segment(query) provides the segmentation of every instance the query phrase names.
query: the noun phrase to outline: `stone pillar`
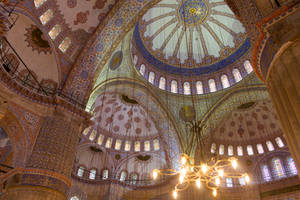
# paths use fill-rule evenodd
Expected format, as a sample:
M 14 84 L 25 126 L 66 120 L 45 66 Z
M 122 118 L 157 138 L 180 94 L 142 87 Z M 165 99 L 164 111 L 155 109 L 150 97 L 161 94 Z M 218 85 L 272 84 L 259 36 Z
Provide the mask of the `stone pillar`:
M 269 69 L 267 77 L 265 81 L 269 92 L 277 112 L 289 148 L 297 167 L 300 176 L 300 39 L 288 42 L 288 43 L 282 47 L 275 57 Z
M 62 113 L 55 113 L 45 117 L 44 118 L 31 155 L 22 174 L 20 176 L 19 180 L 15 181 L 7 186 L 5 193 L 1 196 L 0 200 L 66 200 L 66 195 L 71 185 L 70 177 L 75 157 L 76 149 L 79 140 L 80 126 L 80 120 L 75 120 L 75 116 L 67 116 Z

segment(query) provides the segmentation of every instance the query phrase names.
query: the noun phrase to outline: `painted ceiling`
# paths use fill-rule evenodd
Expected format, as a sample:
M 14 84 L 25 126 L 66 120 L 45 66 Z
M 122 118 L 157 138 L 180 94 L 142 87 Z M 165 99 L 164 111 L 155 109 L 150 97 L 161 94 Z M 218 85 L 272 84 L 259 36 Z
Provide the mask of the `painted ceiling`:
M 186 73 L 201 74 L 219 70 L 228 65 L 232 64 L 246 53 L 250 47 L 250 43 L 245 33 L 245 29 L 241 23 L 223 0 L 163 0 L 150 9 L 146 13 L 135 27 L 134 36 L 134 40 L 136 47 L 148 62 L 162 70 L 175 74 Z

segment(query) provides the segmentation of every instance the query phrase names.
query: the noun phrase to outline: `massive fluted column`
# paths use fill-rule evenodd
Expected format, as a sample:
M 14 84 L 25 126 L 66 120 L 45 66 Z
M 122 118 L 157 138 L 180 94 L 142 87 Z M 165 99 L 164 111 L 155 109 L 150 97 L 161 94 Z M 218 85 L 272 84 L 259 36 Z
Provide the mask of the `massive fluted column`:
M 76 152 L 76 147 L 79 140 L 80 124 L 81 124 L 79 120 L 75 120 L 74 116 L 69 116 L 61 111 L 60 112 L 54 111 L 54 113 L 44 117 L 40 130 L 31 155 L 27 163 L 23 173 L 20 174 L 16 181 L 9 183 L 1 199 L 10 200 L 66 200 L 66 195 L 71 185 L 70 177 Z
M 289 42 L 280 49 L 273 61 L 270 67 L 266 80 L 267 87 L 274 104 L 282 126 L 290 151 L 294 159 L 299 172 L 300 174 L 300 37 L 299 39 Z

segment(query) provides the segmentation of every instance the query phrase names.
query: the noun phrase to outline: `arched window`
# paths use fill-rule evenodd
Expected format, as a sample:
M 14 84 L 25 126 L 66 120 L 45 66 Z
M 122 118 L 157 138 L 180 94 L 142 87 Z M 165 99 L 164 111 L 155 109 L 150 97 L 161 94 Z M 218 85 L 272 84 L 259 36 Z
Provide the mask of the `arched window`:
M 156 150 L 157 152 L 160 148 L 159 140 L 158 139 L 154 139 L 156 140 L 153 140 L 153 144 L 155 152 Z
M 239 70 L 235 68 L 235 70 L 234 68 L 232 72 L 236 83 L 242 80 L 242 77 Z
M 122 141 L 119 139 L 117 139 L 115 145 L 115 150 L 120 150 L 121 149 Z
M 247 147 L 247 151 L 248 155 L 253 155 L 254 154 L 252 145 L 248 145 Z
M 190 95 L 191 94 L 191 90 L 190 83 L 188 82 L 184 82 L 183 86 L 184 88 L 184 94 L 186 95 Z
M 62 30 L 61 26 L 58 24 L 57 24 L 53 27 L 52 28 L 49 32 L 50 33 L 48 33 L 51 39 L 54 40 L 55 40 L 55 38 L 59 35 Z
M 267 141 L 266 144 L 269 151 L 274 151 L 274 147 L 271 141 Z
M 125 181 L 127 177 L 127 172 L 126 171 L 122 171 L 120 177 L 120 181 Z
M 138 56 L 136 55 L 134 55 L 133 60 L 133 64 L 136 65 L 138 61 Z
M 150 151 L 150 141 L 145 141 L 144 144 L 144 151 Z
M 84 167 L 80 166 L 78 169 L 77 176 L 82 177 L 84 173 Z
M 269 182 L 267 181 L 271 181 L 271 177 L 270 172 L 267 166 L 268 165 L 263 165 L 262 168 L 262 173 L 264 181 Z
M 126 141 L 125 144 L 125 149 L 124 147 L 125 151 L 130 151 L 131 147 L 131 142 L 130 141 Z
M 109 172 L 106 168 L 104 171 L 103 169 L 102 176 L 103 181 L 104 180 L 108 179 L 109 173 Z
M 40 19 L 41 23 L 44 25 L 48 22 L 53 18 L 53 11 L 50 9 L 49 9 L 41 15 L 39 19 Z
M 279 158 L 275 158 L 273 159 L 272 160 L 274 173 L 275 177 L 280 178 L 285 177 L 285 173 L 283 167 Z
M 297 169 L 295 165 L 294 161 L 292 157 L 290 157 L 287 159 L 288 165 L 288 166 L 290 174 L 295 175 L 297 175 L 298 171 L 297 173 Z
M 201 81 L 197 81 L 196 84 L 196 88 L 197 94 L 203 94 L 203 85 Z
M 238 156 L 243 156 L 243 147 L 242 146 L 238 146 L 237 148 L 237 152 Z
M 224 145 L 221 144 L 219 147 L 219 153 L 220 155 L 224 155 Z
M 232 178 L 226 178 L 226 186 L 229 187 L 233 187 Z
M 229 156 L 233 156 L 234 152 L 233 151 L 233 147 L 234 146 L 230 145 L 228 147 L 228 154 Z
M 210 92 L 214 92 L 217 91 L 215 81 L 214 79 L 209 79 L 208 83 Z
M 65 53 L 71 44 L 71 39 L 68 37 L 66 37 L 60 44 L 58 47 L 63 53 Z
M 276 137 L 275 140 L 276 143 L 279 148 L 285 147 L 284 146 L 284 144 L 281 138 L 280 137 Z
M 34 4 L 36 8 L 38 8 L 46 2 L 48 0 L 34 0 Z
M 71 200 L 78 200 L 80 199 L 76 196 L 74 196 L 69 199 Z
M 217 148 L 215 143 L 212 143 L 211 148 L 211 152 L 212 154 L 216 153 L 216 148 Z
M 104 140 L 104 135 L 100 134 L 98 137 L 97 142 L 97 144 L 102 145 L 102 144 Z
M 257 150 L 259 154 L 263 154 L 264 152 L 263 145 L 261 144 L 257 144 Z
M 131 176 L 131 184 L 136 184 L 138 179 L 138 175 L 135 173 L 134 172 Z
M 140 150 L 140 141 L 136 141 L 134 145 L 134 150 L 137 152 L 141 151 Z
M 159 88 L 163 90 L 165 90 L 166 86 L 166 79 L 163 77 L 161 77 L 159 83 Z
M 87 135 L 92 127 L 91 126 L 87 128 L 83 131 L 83 135 Z
M 253 70 L 253 68 L 249 60 L 246 60 L 244 63 L 244 67 L 247 73 L 250 74 Z
M 114 139 L 110 138 L 107 138 L 105 146 L 107 148 L 111 148 L 112 144 L 112 140 Z
M 239 180 L 240 185 L 242 186 L 246 185 L 245 178 L 244 177 L 240 177 Z
M 90 170 L 89 179 L 90 179 L 94 180 L 96 176 L 96 171 L 97 170 L 94 169 Z
M 223 88 L 227 88 L 231 86 L 230 85 L 227 75 L 223 74 L 221 77 L 221 81 Z
M 92 142 L 95 138 L 97 133 L 95 129 L 91 132 L 91 133 L 89 137 L 89 138 Z
M 178 93 L 178 88 L 177 81 L 173 80 L 171 82 L 171 92 L 174 93 Z
M 152 84 L 154 84 L 155 74 L 154 72 L 149 72 L 149 74 L 148 81 Z
M 139 71 L 142 76 L 144 76 L 145 72 L 146 69 L 144 64 L 143 63 L 140 67 L 140 70 Z

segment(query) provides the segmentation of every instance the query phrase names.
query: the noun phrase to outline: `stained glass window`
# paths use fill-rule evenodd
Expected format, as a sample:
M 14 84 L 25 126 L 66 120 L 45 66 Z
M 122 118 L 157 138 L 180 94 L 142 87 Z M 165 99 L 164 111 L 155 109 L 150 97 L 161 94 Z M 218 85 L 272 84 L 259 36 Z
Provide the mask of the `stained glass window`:
M 144 144 L 144 151 L 150 151 L 150 141 L 145 141 Z
M 156 150 L 156 151 L 160 149 L 160 146 L 159 141 L 160 140 L 156 139 L 154 141 L 153 139 L 154 150 Z
M 136 184 L 137 182 L 138 176 L 135 172 L 134 174 L 132 174 L 131 178 L 131 182 L 132 184 Z
M 65 53 L 71 44 L 71 39 L 68 37 L 66 37 L 60 44 L 58 48 L 64 53 Z
M 153 84 L 154 84 L 155 74 L 154 72 L 150 72 L 149 74 L 148 81 Z
M 52 19 L 53 15 L 53 11 L 50 9 L 47 10 L 47 11 L 40 16 L 40 20 L 43 25 L 44 25 Z
M 178 93 L 178 90 L 177 81 L 173 80 L 171 82 L 171 92 L 174 93 Z
M 231 86 L 230 85 L 227 75 L 223 74 L 221 77 L 221 81 L 223 88 L 227 88 Z
M 138 141 L 136 141 L 134 145 L 134 149 L 136 152 L 140 151 L 140 142 Z
M 248 145 L 247 147 L 247 151 L 248 155 L 253 155 L 254 154 L 253 150 L 252 145 Z
M 131 142 L 130 141 L 126 141 L 125 144 L 125 151 L 130 151 L 131 147 Z
M 121 172 L 120 181 L 125 181 L 127 177 L 127 172 L 125 171 L 123 171 Z
M 36 8 L 38 8 L 46 2 L 48 0 L 34 0 L 34 4 Z
M 281 138 L 280 137 L 277 137 L 276 136 L 275 141 L 279 148 L 285 147 L 284 146 L 284 144 Z
M 242 80 L 242 77 L 239 70 L 237 69 L 233 69 L 232 73 L 234 77 L 236 83 L 237 82 L 238 82 Z
M 271 181 L 271 177 L 270 172 L 267 166 L 268 165 L 263 165 L 262 168 L 262 173 L 264 181 L 269 182 L 267 181 Z
M 191 90 L 190 83 L 188 82 L 184 82 L 183 86 L 184 88 L 184 94 L 186 95 L 190 95 L 191 94 Z
M 104 140 L 104 135 L 100 134 L 98 137 L 97 142 L 97 144 L 102 145 L 102 144 Z
M 224 154 L 224 145 L 221 144 L 219 147 L 219 154 L 222 155 Z
M 50 33 L 48 33 L 51 39 L 54 40 L 55 40 L 55 38 L 59 35 L 62 30 L 61 26 L 57 24 L 48 32 Z
M 226 178 L 226 186 L 229 187 L 233 187 L 232 178 Z
M 228 147 L 228 154 L 229 156 L 233 156 L 234 152 L 233 154 L 233 147 L 234 146 L 230 145 Z
M 92 142 L 95 138 L 97 133 L 96 130 L 93 130 L 90 135 L 89 138 Z
M 240 185 L 242 186 L 246 185 L 245 178 L 244 177 L 240 177 L 239 180 Z
M 259 154 L 263 154 L 264 152 L 263 145 L 261 144 L 257 144 L 257 150 Z
M 115 150 L 120 150 L 121 149 L 122 141 L 119 139 L 117 139 L 115 145 Z
M 159 83 L 159 88 L 163 90 L 165 90 L 166 84 L 166 79 L 163 77 L 161 77 Z
M 203 94 L 203 85 L 201 81 L 197 81 L 196 84 L 196 88 L 197 94 Z
M 73 198 L 72 196 L 70 200 L 78 200 L 80 199 L 76 196 L 73 196 Z
M 237 152 L 238 156 L 243 156 L 243 147 L 242 146 L 238 146 L 237 148 Z
M 285 176 L 285 173 L 283 167 L 279 158 L 275 158 L 272 160 L 274 173 L 277 178 L 281 178 Z
M 136 65 L 138 61 L 138 56 L 136 55 L 134 55 L 133 60 L 133 64 Z
M 104 180 L 108 179 L 108 176 L 109 174 L 107 169 L 105 169 L 104 171 L 103 169 L 102 178 Z
M 266 144 L 269 151 L 274 151 L 274 147 L 271 141 L 267 141 Z
M 297 173 L 297 169 L 295 165 L 294 161 L 292 157 L 290 157 L 287 159 L 288 165 L 289 170 L 292 175 L 297 175 L 298 171 Z
M 112 138 L 107 138 L 105 146 L 107 148 L 111 148 L 112 144 Z
M 212 154 L 216 153 L 216 148 L 217 148 L 215 143 L 212 143 L 211 148 L 211 152 Z
M 244 67 L 248 74 L 250 74 L 253 70 L 252 66 L 250 62 L 251 61 L 246 60 L 244 63 Z
M 96 176 L 96 171 L 97 170 L 94 169 L 90 170 L 89 179 L 90 179 L 94 180 Z
M 87 135 L 92 127 L 91 126 L 87 128 L 83 131 L 83 135 Z
M 145 65 L 143 63 L 140 67 L 140 70 L 139 71 L 142 76 L 144 76 L 145 72 L 146 68 L 145 70 Z
M 80 166 L 78 170 L 77 175 L 80 177 L 82 177 L 84 172 L 84 167 Z
M 208 83 L 210 92 L 214 92 L 217 91 L 215 81 L 214 79 L 209 79 Z

